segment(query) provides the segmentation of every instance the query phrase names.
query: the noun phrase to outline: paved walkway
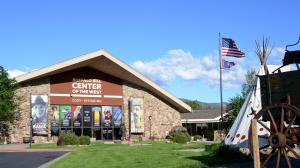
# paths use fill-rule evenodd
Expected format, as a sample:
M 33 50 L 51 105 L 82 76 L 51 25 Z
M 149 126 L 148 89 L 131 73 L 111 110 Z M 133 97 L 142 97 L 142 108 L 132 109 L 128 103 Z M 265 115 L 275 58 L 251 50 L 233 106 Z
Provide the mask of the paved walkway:
M 30 146 L 28 145 L 30 144 L 4 144 L 6 145 L 2 144 L 0 146 L 0 150 L 11 149 L 25 149 Z
M 68 152 L 78 150 L 75 148 L 61 148 L 45 149 L 29 149 L 29 144 L 8 144 L 4 145 L 0 145 L 0 152 Z
M 26 148 L 30 147 L 29 146 L 28 144 L 7 144 L 3 145 L 0 145 L 0 152 L 26 152 Z
M 178 150 L 176 151 L 187 152 L 202 152 L 206 150 L 203 148 L 198 148 L 196 149 L 184 149 Z

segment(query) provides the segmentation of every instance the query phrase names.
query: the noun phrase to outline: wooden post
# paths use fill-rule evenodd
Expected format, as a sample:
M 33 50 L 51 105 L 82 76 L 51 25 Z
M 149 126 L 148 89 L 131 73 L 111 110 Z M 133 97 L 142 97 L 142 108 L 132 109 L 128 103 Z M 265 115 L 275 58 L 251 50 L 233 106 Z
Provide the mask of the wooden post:
M 257 121 L 256 119 L 252 119 L 251 122 L 252 139 L 252 147 L 254 162 L 254 168 L 260 168 L 260 163 L 259 146 L 258 140 L 257 129 Z M 251 138 L 250 136 L 249 138 Z

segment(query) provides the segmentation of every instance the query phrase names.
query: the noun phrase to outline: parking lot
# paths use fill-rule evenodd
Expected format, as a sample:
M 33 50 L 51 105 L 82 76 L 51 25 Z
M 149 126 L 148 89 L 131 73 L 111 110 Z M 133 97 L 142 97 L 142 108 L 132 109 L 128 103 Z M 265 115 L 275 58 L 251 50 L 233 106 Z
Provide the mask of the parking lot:
M 0 152 L 0 162 L 1 168 L 12 168 L 16 167 L 29 168 L 35 168 L 40 166 L 67 153 L 68 152 Z

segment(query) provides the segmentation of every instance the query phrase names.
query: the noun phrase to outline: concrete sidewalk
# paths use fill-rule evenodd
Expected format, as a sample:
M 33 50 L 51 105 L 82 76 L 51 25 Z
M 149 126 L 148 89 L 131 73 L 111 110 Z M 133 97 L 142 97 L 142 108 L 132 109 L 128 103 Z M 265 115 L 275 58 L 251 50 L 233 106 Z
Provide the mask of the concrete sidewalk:
M 45 149 L 29 149 L 29 144 L 7 144 L 3 145 L 0 145 L 0 152 L 69 152 L 79 150 L 76 148 L 61 148 Z
M 0 146 L 0 152 L 5 151 L 25 151 L 27 147 L 28 149 L 29 145 L 30 144 L 5 144 L 5 145 L 3 144 L 1 145 Z

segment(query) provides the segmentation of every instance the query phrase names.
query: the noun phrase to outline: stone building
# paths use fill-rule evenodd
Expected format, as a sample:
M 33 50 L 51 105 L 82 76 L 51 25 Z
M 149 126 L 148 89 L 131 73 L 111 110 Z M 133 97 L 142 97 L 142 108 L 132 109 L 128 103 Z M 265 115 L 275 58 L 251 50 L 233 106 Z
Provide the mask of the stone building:
M 111 140 L 128 140 L 157 138 L 155 139 L 165 138 L 172 127 L 181 125 L 181 120 L 180 113 L 187 113 L 191 112 L 191 108 L 186 104 L 138 72 L 106 51 L 102 50 L 84 55 L 41 69 L 16 77 L 16 79 L 21 86 L 17 93 L 22 99 L 20 105 L 20 119 L 16 124 L 12 125 L 11 133 L 9 138 L 12 143 L 22 143 L 24 138 L 29 137 L 32 132 L 34 142 L 39 143 L 56 140 L 58 135 L 63 132 L 73 132 L 77 135 L 87 135 L 94 139 Z
M 193 110 L 192 113 L 181 113 L 181 121 L 182 125 L 186 128 L 188 132 L 191 136 L 200 135 L 204 137 L 208 140 L 215 141 L 219 141 L 220 139 L 220 131 L 222 130 L 221 125 L 221 118 L 220 109 L 216 108 L 211 109 Z M 224 113 L 223 116 L 224 117 L 228 116 L 228 113 Z

